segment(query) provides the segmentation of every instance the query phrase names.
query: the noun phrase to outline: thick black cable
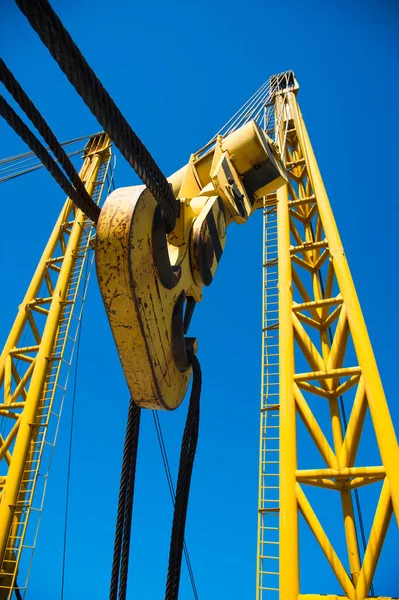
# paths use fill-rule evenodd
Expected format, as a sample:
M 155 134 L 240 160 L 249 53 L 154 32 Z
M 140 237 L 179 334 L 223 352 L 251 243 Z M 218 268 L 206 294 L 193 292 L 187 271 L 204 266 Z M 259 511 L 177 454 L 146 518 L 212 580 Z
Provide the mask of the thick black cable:
M 137 457 L 139 428 L 141 412 L 140 408 L 136 406 L 134 413 L 134 425 L 133 423 L 134 434 L 131 447 L 130 457 L 129 474 L 126 491 L 125 508 L 125 517 L 123 529 L 123 543 L 122 547 L 120 571 L 119 594 L 118 596 L 119 600 L 126 600 L 129 560 L 132 518 L 134 495 L 135 480 Z
M 28 117 L 47 144 L 61 165 L 68 176 L 71 182 L 85 203 L 90 206 L 93 202 L 75 168 L 60 143 L 47 123 L 4 62 L 0 57 L 0 80 L 17 103 Z
M 200 414 L 200 401 L 202 382 L 201 368 L 198 360 L 192 351 L 188 353 L 193 370 L 193 381 L 187 417 L 182 441 L 174 511 L 169 557 L 169 562 L 165 596 L 165 600 L 178 600 L 181 566 L 186 520 L 192 472 L 198 438 Z
M 0 114 L 21 138 L 31 149 L 42 162 L 47 169 L 69 198 L 73 201 L 75 205 L 85 213 L 92 221 L 97 222 L 100 211 L 100 209 L 92 200 L 89 206 L 68 180 L 55 161 L 41 143 L 7 102 L 4 97 L 0 95 Z
M 50 52 L 53 57 L 76 90 L 125 158 L 134 169 L 161 207 L 169 231 L 173 230 L 178 214 L 178 206 L 170 185 L 145 146 L 132 129 L 111 97 L 87 62 L 47 0 L 16 0 L 17 4 Z
M 124 600 L 125 596 L 121 596 L 121 590 L 126 596 L 127 574 L 127 561 L 130 543 L 130 534 L 131 518 L 133 503 L 135 475 L 141 410 L 131 397 L 129 407 L 125 437 L 120 484 L 116 524 L 110 590 L 110 600 L 117 600 L 119 587 L 119 600 Z
M 119 582 L 120 564 L 123 540 L 123 531 L 125 510 L 126 492 L 130 465 L 132 438 L 132 425 L 133 423 L 132 414 L 135 404 L 133 398 L 130 399 L 128 418 L 125 437 L 120 482 L 116 524 L 114 540 L 114 548 L 110 589 L 110 600 L 117 600 Z
M 167 454 L 160 421 L 157 411 L 152 411 L 155 428 L 163 463 L 168 485 L 169 490 L 173 505 L 175 505 L 175 492 L 168 458 Z M 194 574 L 186 541 L 184 539 L 183 547 L 183 551 L 191 584 L 195 600 L 199 600 L 199 597 L 196 585 Z

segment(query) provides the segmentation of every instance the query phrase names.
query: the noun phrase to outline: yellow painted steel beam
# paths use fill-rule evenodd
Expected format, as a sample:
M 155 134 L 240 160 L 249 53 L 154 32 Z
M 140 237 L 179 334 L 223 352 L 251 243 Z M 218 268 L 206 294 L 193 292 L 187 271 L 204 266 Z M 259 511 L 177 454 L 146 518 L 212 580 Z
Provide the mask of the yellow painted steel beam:
M 374 520 L 372 527 L 359 578 L 357 589 L 357 600 L 364 600 L 368 593 L 381 551 L 392 513 L 392 500 L 390 487 L 387 479 L 385 479 L 382 489 Z
M 322 550 L 330 564 L 340 584 L 348 597 L 352 600 L 356 600 L 356 592 L 354 586 L 326 534 L 315 514 L 300 485 L 296 483 L 296 493 L 300 510 L 305 520 L 314 534 Z
M 359 551 L 359 546 L 357 538 L 357 534 L 354 511 L 351 493 L 348 488 L 341 489 L 341 502 L 344 524 L 344 528 L 347 548 L 347 552 L 351 577 L 351 579 L 356 589 L 357 594 L 357 587 L 361 566 Z
M 287 186 L 277 190 L 278 241 L 279 301 L 279 312 L 280 368 L 279 372 L 280 414 L 280 433 L 280 598 L 286 600 L 297 600 L 299 592 L 299 574 L 298 515 L 296 492 L 296 470 L 297 466 L 296 443 L 296 414 L 293 382 L 294 372 L 294 333 L 292 323 L 292 282 L 290 248 L 290 235 Z
M 53 353 L 53 349 L 63 304 L 65 300 L 74 261 L 74 254 L 78 245 L 82 228 L 82 223 L 86 218 L 81 213 L 73 226 L 69 243 L 64 258 L 63 265 L 51 304 L 46 325 L 43 334 L 41 343 L 37 350 L 34 367 L 24 408 L 18 423 L 18 434 L 13 452 L 12 459 L 7 476 L 7 485 L 4 491 L 0 507 L 0 563 L 4 558 L 9 534 L 21 485 L 22 478 L 32 437 L 32 425 L 36 422 L 36 418 L 45 383 L 45 379 L 49 364 L 49 356 Z
M 339 463 L 340 467 L 348 467 L 352 466 L 357 450 L 367 409 L 367 403 L 364 386 L 363 378 L 361 378 L 358 384 L 350 418 L 348 424 L 346 433 L 339 456 Z
M 346 368 L 331 369 L 330 371 L 314 371 L 303 373 L 299 373 L 294 376 L 294 380 L 297 382 L 315 380 L 319 380 L 321 381 L 325 379 L 338 378 L 348 376 L 357 375 L 361 375 L 362 371 L 360 367 L 350 367 Z
M 343 600 L 347 597 L 345 596 L 330 594 L 299 594 L 299 600 Z M 373 596 L 371 597 L 367 597 L 363 600 L 397 600 L 389 596 Z
M 299 388 L 297 384 L 294 384 L 294 392 L 298 413 L 301 417 L 316 446 L 327 464 L 332 469 L 337 469 L 338 465 L 338 461 L 336 456 L 326 438 L 321 428 L 313 414 L 309 406 Z
M 332 469 L 321 469 L 299 470 L 297 472 L 297 477 L 298 481 L 304 481 L 308 478 L 313 479 L 321 478 L 344 479 L 348 479 L 356 477 L 380 477 L 382 478 L 386 476 L 385 468 L 380 466 L 376 466 L 372 467 L 357 467 L 338 469 L 340 470 Z
M 330 252 L 337 280 L 348 311 L 348 318 L 352 338 L 359 364 L 362 369 L 368 403 L 383 462 L 386 468 L 396 517 L 399 526 L 399 448 L 371 344 L 353 281 L 332 211 L 305 125 L 298 105 L 295 98 L 290 93 L 290 105 L 294 116 L 298 138 L 304 153 L 309 171 L 309 175 L 317 200 L 317 205 L 330 248 Z

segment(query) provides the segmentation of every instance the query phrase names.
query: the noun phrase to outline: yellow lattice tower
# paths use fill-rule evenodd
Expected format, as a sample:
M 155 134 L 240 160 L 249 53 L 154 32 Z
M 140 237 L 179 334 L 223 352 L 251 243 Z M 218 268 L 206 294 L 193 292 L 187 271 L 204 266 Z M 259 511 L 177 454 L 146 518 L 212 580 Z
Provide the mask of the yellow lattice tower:
M 289 176 L 289 183 L 266 199 L 264 213 L 265 226 L 263 360 L 257 583 L 257 600 L 279 595 L 284 600 L 319 597 L 320 589 L 306 595 L 300 594 L 299 561 L 313 561 L 312 555 L 302 556 L 297 516 L 302 515 L 325 555 L 344 596 L 353 600 L 367 598 L 393 510 L 399 522 L 399 450 L 387 403 L 358 299 L 332 211 L 297 101 L 298 85 L 290 72 L 271 78 L 263 123 L 279 145 Z M 310 486 L 324 489 L 326 503 L 332 502 L 331 494 L 339 495 L 342 511 L 334 526 L 343 530 L 347 557 L 340 556 L 320 522 L 309 498 Z M 380 486 L 379 496 L 363 559 L 360 555 L 352 499 L 353 491 L 368 485 Z M 380 460 L 379 464 L 363 464 L 358 448 L 365 431 L 364 422 L 369 410 Z M 312 461 L 303 469 L 298 469 L 297 427 L 301 421 L 313 440 Z M 328 413 L 327 421 L 319 418 L 320 411 L 312 408 L 322 402 Z
M 2 396 L 0 407 L 1 426 L 0 443 L 0 600 L 14 597 L 13 590 L 18 589 L 21 594 L 25 592 L 38 531 L 52 455 L 56 440 L 64 396 L 79 328 L 88 281 L 89 268 L 93 261 L 93 241 L 95 229 L 91 221 L 67 198 L 50 236 L 4 347 L 0 359 L 0 389 Z M 110 168 L 111 153 L 109 136 L 102 133 L 90 138 L 84 150 L 84 160 L 80 176 L 93 200 L 100 203 Z

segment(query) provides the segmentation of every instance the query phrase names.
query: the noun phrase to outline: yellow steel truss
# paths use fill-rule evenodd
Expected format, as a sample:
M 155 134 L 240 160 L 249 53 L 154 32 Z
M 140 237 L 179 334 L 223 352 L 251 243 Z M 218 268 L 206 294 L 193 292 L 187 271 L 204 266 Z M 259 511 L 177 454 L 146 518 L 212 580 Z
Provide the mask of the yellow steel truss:
M 263 380 L 261 414 L 261 447 L 256 598 L 265 600 L 273 589 L 284 600 L 327 598 L 323 596 L 300 593 L 299 565 L 301 550 L 298 522 L 301 514 L 320 546 L 345 597 L 355 600 L 367 598 L 392 513 L 399 524 L 399 449 L 377 367 L 358 299 L 332 211 L 297 101 L 297 85 L 276 90 L 273 98 L 275 139 L 279 146 L 289 175 L 289 183 L 267 199 L 264 210 L 265 228 L 263 359 Z M 335 526 L 342 528 L 348 557 L 340 556 L 322 525 L 311 502 L 308 486 L 323 488 L 328 503 L 332 493 L 339 494 L 342 511 L 342 523 Z M 363 559 L 359 550 L 351 491 L 372 484 L 379 486 L 379 499 Z M 380 457 L 380 464 L 364 465 L 358 453 L 368 410 Z M 314 444 L 312 463 L 299 470 L 297 434 L 299 422 L 303 423 Z M 268 245 L 271 218 L 276 224 L 278 252 L 270 255 Z M 278 271 L 278 305 L 269 302 Z M 320 403 L 324 403 L 328 414 L 327 422 L 319 417 Z M 347 423 L 342 417 L 342 406 L 349 416 Z M 272 347 L 280 349 L 273 359 Z
M 56 438 L 64 394 L 87 286 L 89 264 L 92 260 L 91 252 L 93 229 L 91 221 L 67 199 L 37 267 L 0 358 L 0 384 L 2 388 L 2 397 L 0 405 L 0 469 L 0 599 L 11 598 L 14 587 L 25 591 L 36 539 L 51 457 Z M 85 148 L 83 166 L 79 174 L 93 200 L 100 201 L 110 162 L 110 140 L 106 134 L 99 134 L 91 138 Z

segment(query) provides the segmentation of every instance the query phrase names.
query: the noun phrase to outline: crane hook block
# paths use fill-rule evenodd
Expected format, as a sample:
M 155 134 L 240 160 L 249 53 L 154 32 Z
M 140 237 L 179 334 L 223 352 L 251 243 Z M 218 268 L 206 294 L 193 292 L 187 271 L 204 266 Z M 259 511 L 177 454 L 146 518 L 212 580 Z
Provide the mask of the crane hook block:
M 96 243 L 96 263 L 98 282 L 130 393 L 138 405 L 146 408 L 172 410 L 180 405 L 185 395 L 191 375 L 191 368 L 187 354 L 188 349 L 196 351 L 197 341 L 186 336 L 194 305 L 202 299 L 202 288 L 211 284 L 224 250 L 227 226 L 232 222 L 244 223 L 255 210 L 263 206 L 263 197 L 287 182 L 286 174 L 274 145 L 254 122 L 250 122 L 226 138 L 218 138 L 213 148 L 192 155 L 188 164 L 168 179 L 179 204 L 179 215 L 174 230 L 168 233 L 159 207 L 152 195 L 144 186 L 125 187 L 113 191 L 103 206 L 97 226 Z

